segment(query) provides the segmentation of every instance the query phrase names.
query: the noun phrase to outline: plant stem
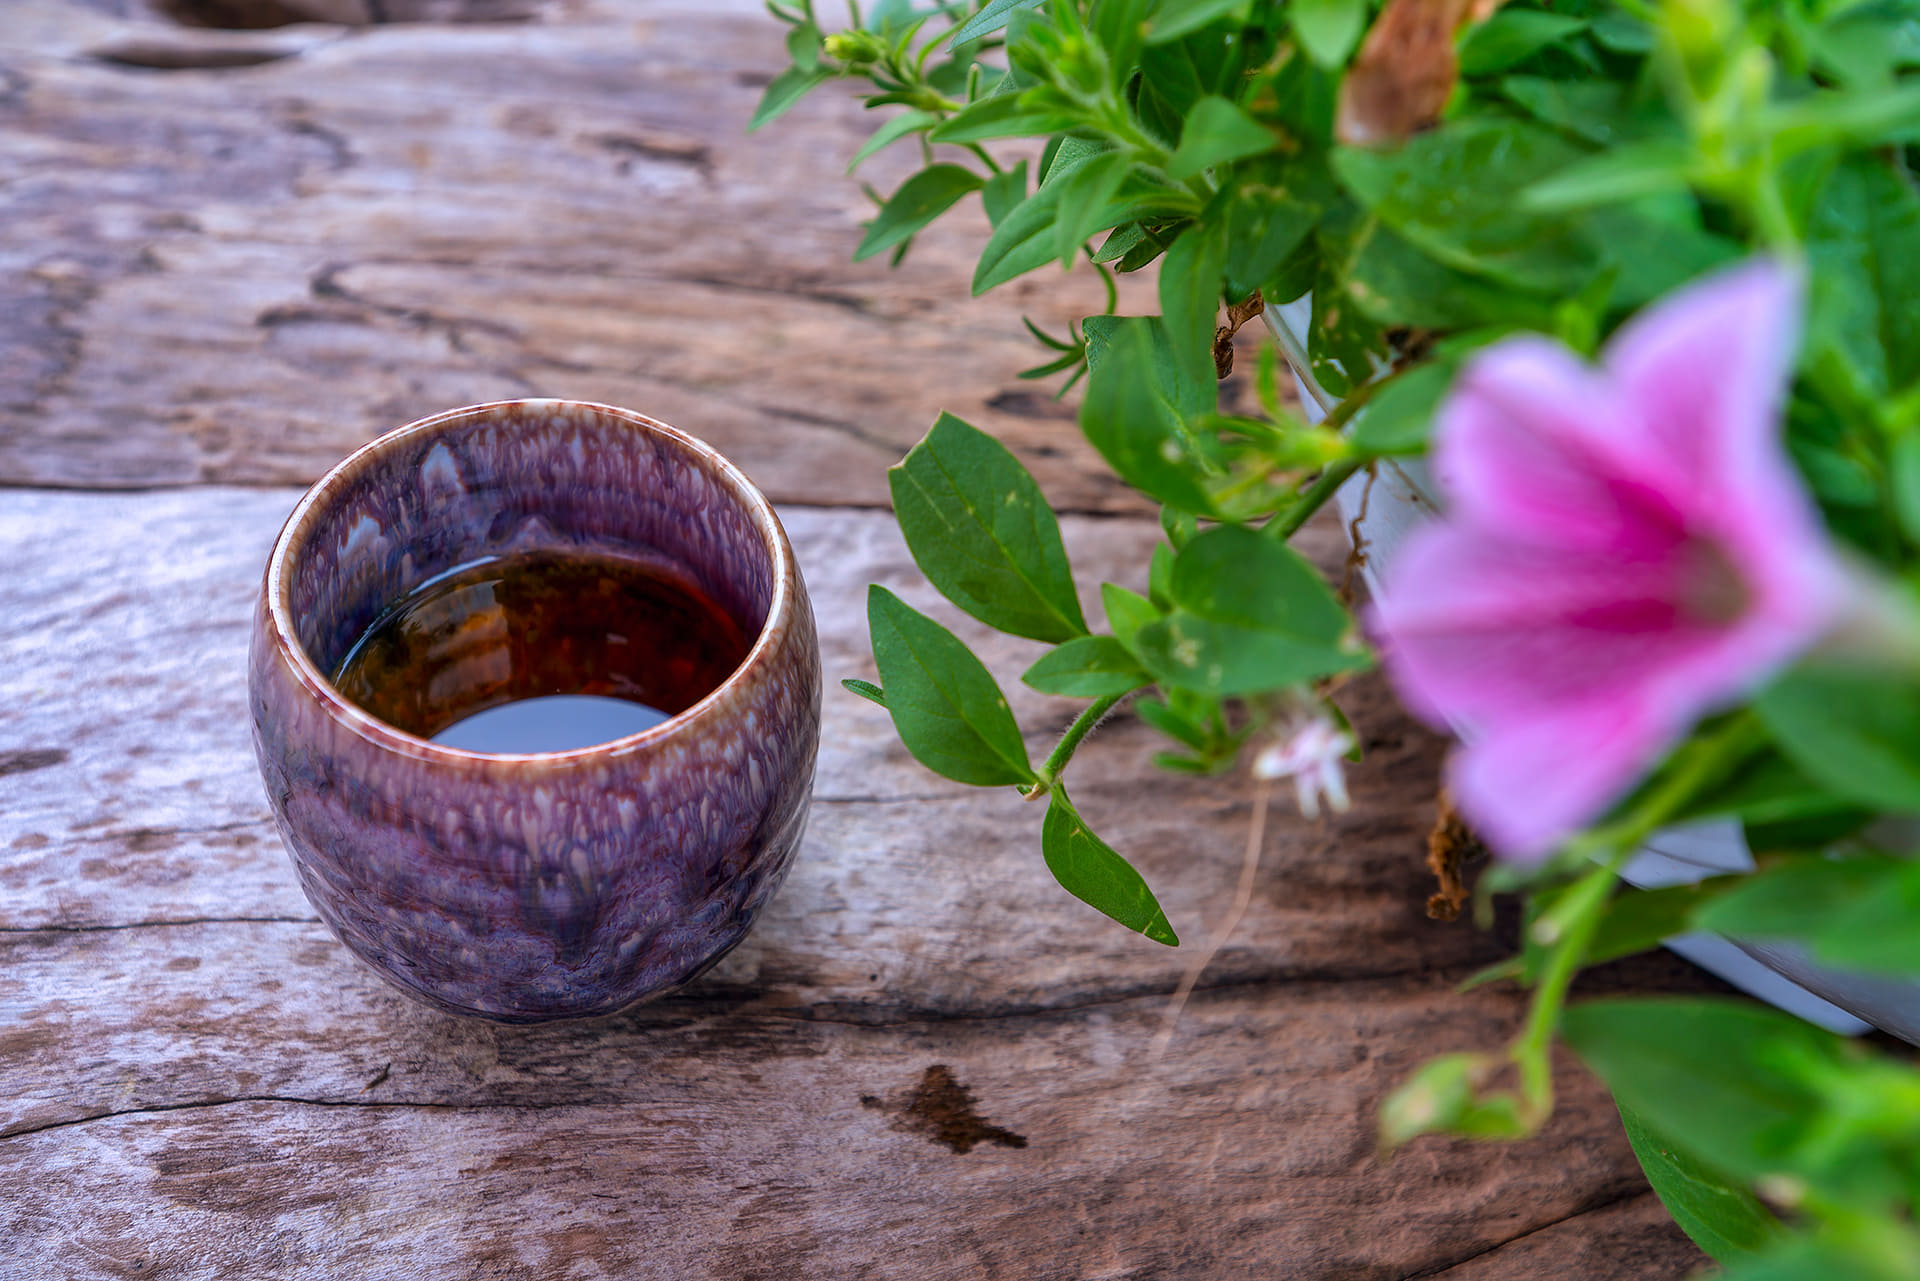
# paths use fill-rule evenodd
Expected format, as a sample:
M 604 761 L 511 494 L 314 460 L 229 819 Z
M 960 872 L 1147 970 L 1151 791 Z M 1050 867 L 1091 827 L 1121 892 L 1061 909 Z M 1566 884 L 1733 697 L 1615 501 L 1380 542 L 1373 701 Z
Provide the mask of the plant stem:
M 1707 737 L 1694 741 L 1682 749 L 1671 774 L 1630 813 L 1615 823 L 1591 832 L 1577 844 L 1593 849 L 1595 854 L 1624 848 L 1635 849 L 1658 828 L 1670 822 L 1694 797 L 1748 759 L 1764 742 L 1764 731 L 1750 709 L 1737 712 Z
M 1038 770 L 1040 782 L 1048 788 L 1054 783 L 1083 740 L 1107 714 L 1128 695 L 1124 693 L 1102 697 L 1082 710 Z
M 1532 925 L 1533 941 L 1552 949 L 1535 991 L 1526 1026 L 1509 1050 L 1520 1076 L 1521 1118 L 1531 1131 L 1543 1123 L 1554 1105 L 1550 1048 L 1569 988 L 1585 957 L 1622 867 L 1653 832 L 1670 821 L 1687 803 L 1749 757 L 1761 742 L 1762 730 L 1751 712 L 1742 711 L 1705 738 L 1688 745 L 1674 771 L 1625 818 L 1575 843 L 1605 854 L 1605 862 L 1585 874 L 1551 909 Z
M 1544 972 L 1536 988 L 1527 1023 L 1510 1051 L 1519 1071 L 1523 1120 L 1530 1130 L 1542 1124 L 1554 1105 L 1550 1047 L 1567 994 L 1599 923 L 1619 871 L 1637 847 L 1631 846 L 1617 850 L 1604 865 L 1590 870 L 1557 905 L 1552 918 L 1544 917 L 1535 927 L 1553 918 L 1560 927 Z
M 1351 455 L 1328 464 L 1311 486 L 1263 527 L 1263 531 L 1282 541 L 1290 537 L 1353 475 L 1364 467 L 1367 460 Z
M 1001 166 L 997 164 L 987 151 L 977 143 L 964 144 L 993 174 L 998 175 L 1002 173 Z

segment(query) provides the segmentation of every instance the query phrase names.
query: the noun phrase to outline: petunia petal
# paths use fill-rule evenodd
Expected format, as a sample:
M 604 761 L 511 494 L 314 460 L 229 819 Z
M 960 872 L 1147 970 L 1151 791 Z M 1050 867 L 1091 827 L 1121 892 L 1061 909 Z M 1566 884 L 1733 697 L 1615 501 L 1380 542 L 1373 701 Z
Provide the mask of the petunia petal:
M 1521 335 L 1480 352 L 1462 370 L 1435 420 L 1436 468 L 1452 510 L 1462 518 L 1532 542 L 1587 548 L 1612 548 L 1636 538 L 1651 525 L 1672 524 L 1672 505 L 1642 482 L 1631 462 L 1614 444 L 1629 413 L 1599 370 L 1584 365 L 1568 349 L 1542 338 Z
M 1462 813 L 1498 854 L 1511 861 L 1534 862 L 1550 852 L 1570 835 L 1590 823 L 1630 789 L 1643 771 L 1678 739 L 1682 724 L 1638 699 L 1596 698 L 1515 724 L 1502 726 L 1456 753 L 1449 770 L 1449 788 Z
M 1481 723 L 1656 680 L 1664 669 L 1690 660 L 1713 636 L 1685 618 L 1676 602 L 1685 585 L 1677 553 L 1638 558 L 1579 556 L 1560 548 L 1534 547 L 1473 526 L 1444 523 L 1419 530 L 1400 551 L 1371 616 L 1372 629 L 1384 644 L 1396 689 L 1412 710 L 1430 720 Z
M 1798 274 L 1772 259 L 1758 258 L 1693 282 L 1640 313 L 1619 330 L 1603 355 L 1604 365 L 1636 412 L 1621 421 L 1634 449 L 1659 456 L 1675 482 L 1740 496 L 1756 462 L 1778 461 L 1781 411 L 1791 378 L 1801 291 Z M 1700 483 L 1709 476 L 1724 483 L 1710 487 Z

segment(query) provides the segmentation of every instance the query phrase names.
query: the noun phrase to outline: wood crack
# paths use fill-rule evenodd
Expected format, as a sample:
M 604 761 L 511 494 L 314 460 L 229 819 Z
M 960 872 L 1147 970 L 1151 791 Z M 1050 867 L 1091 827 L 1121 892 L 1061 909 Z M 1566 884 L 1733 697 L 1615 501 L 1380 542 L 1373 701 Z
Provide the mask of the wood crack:
M 241 1095 L 106 1111 L 0 1132 L 0 1141 L 16 1139 L 120 1117 L 206 1110 L 239 1104 L 262 1103 L 325 1108 L 391 1109 L 406 1108 L 452 1112 L 513 1110 L 533 1112 L 608 1106 L 604 1103 L 560 1102 L 521 1102 L 497 1100 L 458 1103 L 414 1100 L 318 1099 L 276 1095 Z
M 880 1030 L 932 1025 L 1068 1018 L 1084 1012 L 1117 1006 L 1170 999 L 1177 986 L 1177 975 L 1168 975 L 1167 981 L 1142 984 L 1125 989 L 1055 1004 L 1030 1003 L 975 1009 L 907 1005 L 865 1006 L 827 1001 L 751 1013 L 776 1020 L 830 1024 Z M 1313 968 L 1270 970 L 1196 986 L 1192 998 L 1253 992 L 1271 988 L 1311 985 L 1343 987 L 1364 984 L 1390 984 L 1410 979 L 1428 979 L 1450 984 L 1482 968 L 1484 960 L 1443 966 L 1417 965 L 1376 972 L 1356 973 Z M 698 1018 L 698 1010 L 687 1011 Z
M 1475 1260 L 1535 1235 L 1584 1216 L 1653 1195 L 1651 1188 L 1641 1187 L 1594 1201 L 1548 1222 L 1529 1228 L 1510 1237 L 1453 1260 L 1425 1268 L 1405 1275 L 1398 1281 L 1428 1281 L 1432 1278 L 1441 1277 Z
M 660 279 L 672 283 L 699 285 L 721 291 L 789 297 L 831 306 L 865 317 L 873 316 L 869 300 L 857 295 L 826 289 L 776 283 L 745 282 L 710 274 L 674 274 L 664 274 Z

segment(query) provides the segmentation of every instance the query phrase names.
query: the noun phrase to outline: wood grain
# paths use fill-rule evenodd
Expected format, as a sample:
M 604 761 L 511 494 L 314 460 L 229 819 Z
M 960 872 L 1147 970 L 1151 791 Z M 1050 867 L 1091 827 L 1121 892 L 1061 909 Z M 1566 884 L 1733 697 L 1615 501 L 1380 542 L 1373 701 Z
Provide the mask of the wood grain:
M 61 549 L 6 591 L 0 741 L 24 766 L 0 780 L 0 1195 L 13 1236 L 109 1275 L 141 1258 L 170 1276 L 290 1275 L 312 1265 L 337 1275 L 744 1276 L 792 1257 L 816 1276 L 1260 1275 L 1277 1258 L 1310 1277 L 1389 1277 L 1443 1265 L 1641 1188 L 1599 1089 L 1576 1074 L 1551 1134 L 1513 1149 L 1424 1144 L 1385 1167 L 1371 1157 L 1369 1117 L 1381 1094 L 1429 1052 L 1499 1040 L 1520 1011 L 1512 993 L 1449 989 L 1500 949 L 1480 933 L 1425 921 L 1417 855 L 1439 746 L 1364 684 L 1351 706 L 1372 753 L 1355 775 L 1356 810 L 1333 823 L 1275 822 L 1259 894 L 1159 1062 L 1145 1053 L 1186 957 L 1109 926 L 1053 886 L 1035 850 L 1036 814 L 1010 793 L 977 794 L 943 784 L 906 761 L 878 709 L 847 695 L 830 696 L 816 815 L 796 872 L 746 944 L 687 993 L 606 1022 L 529 1030 L 460 1023 L 418 1008 L 358 968 L 310 915 L 273 836 L 246 745 L 241 662 L 255 573 L 294 493 L 213 487 L 122 496 L 19 491 L 0 494 L 0 559 Z M 1248 815 L 1244 780 L 1179 780 L 1146 770 L 1147 735 L 1126 719 L 1092 739 L 1075 768 L 1088 817 L 1138 861 L 1192 940 L 1224 909 Z M 889 581 L 933 609 L 886 515 L 788 507 L 784 515 L 819 609 L 830 673 L 865 672 L 858 600 L 867 580 Z M 975 1093 L 982 1118 L 1029 1143 L 954 1153 L 902 1120 L 916 1080 L 941 1063 Z M 1075 517 L 1065 528 L 1083 582 L 1132 571 L 1151 526 Z M 1010 683 L 1031 649 L 945 612 Z M 1041 743 L 1067 707 L 1016 691 L 1015 707 Z M 1652 961 L 1625 985 L 1685 983 L 1678 965 Z M 1045 1265 L 1023 1265 L 1034 1232 L 1064 1243 Z M 60 1204 L 99 1204 L 81 1227 L 61 1227 Z M 1691 1249 L 1651 1234 L 1677 1276 Z
M 976 207 L 924 235 L 901 269 L 849 262 L 872 205 L 842 170 L 874 123 L 844 91 L 822 90 L 774 128 L 744 132 L 765 82 L 783 63 L 779 27 L 766 17 L 650 16 L 644 7 L 605 5 L 565 25 L 295 28 L 234 36 L 284 52 L 259 66 L 157 70 L 106 57 L 135 37 L 108 27 L 89 33 L 76 58 L 0 40 L 0 157 L 11 246 L 0 272 L 0 480 L 79 487 L 308 482 L 359 442 L 446 406 L 524 395 L 559 395 L 636 407 L 707 439 L 760 477 L 776 501 L 884 505 L 885 472 L 945 408 L 997 433 L 1029 462 L 1055 502 L 1070 510 L 1144 510 L 1099 463 L 1050 389 L 1015 377 L 1045 355 L 1020 329 L 1022 313 L 1058 333 L 1102 297 L 1092 272 L 1040 273 L 974 301 L 965 285 L 987 229 Z M 886 191 L 910 171 L 910 158 L 882 156 L 860 175 Z

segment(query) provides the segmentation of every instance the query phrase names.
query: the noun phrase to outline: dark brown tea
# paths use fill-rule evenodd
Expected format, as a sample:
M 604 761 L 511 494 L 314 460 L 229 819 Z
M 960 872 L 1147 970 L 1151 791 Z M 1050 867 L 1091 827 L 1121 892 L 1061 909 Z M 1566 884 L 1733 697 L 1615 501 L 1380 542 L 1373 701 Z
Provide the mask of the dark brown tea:
M 494 753 L 554 751 L 588 746 L 639 731 L 691 706 L 730 676 L 747 655 L 751 640 L 728 614 L 683 577 L 648 562 L 615 557 L 538 553 L 471 562 L 429 580 L 386 608 L 342 660 L 331 679 L 346 697 L 386 723 L 449 746 Z

